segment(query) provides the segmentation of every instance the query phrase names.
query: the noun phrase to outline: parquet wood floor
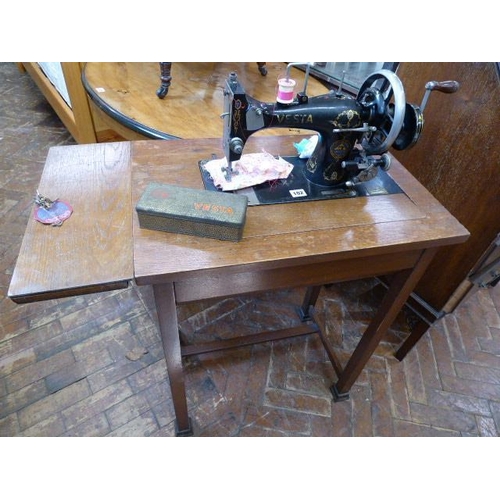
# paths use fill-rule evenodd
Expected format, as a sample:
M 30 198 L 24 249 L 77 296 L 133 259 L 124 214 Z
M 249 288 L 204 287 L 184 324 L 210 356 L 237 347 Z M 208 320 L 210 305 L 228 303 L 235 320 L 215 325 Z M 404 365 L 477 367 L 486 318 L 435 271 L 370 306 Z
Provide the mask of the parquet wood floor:
M 173 410 L 150 288 L 133 286 L 122 291 L 17 306 L 5 297 L 48 148 L 52 146 L 74 143 L 27 74 L 21 74 L 13 63 L 0 63 L 0 311 L 0 436 L 170 436 L 174 434 Z M 406 318 L 402 314 L 356 384 L 348 401 L 333 404 L 328 388 L 335 377 L 317 338 L 298 339 L 191 358 L 186 363 L 188 402 L 196 436 L 308 436 L 313 437 L 370 436 L 498 436 L 500 431 L 500 288 L 476 292 L 453 313 L 438 321 L 402 363 L 392 355 L 408 333 Z M 187 338 L 232 336 L 238 329 L 260 329 L 262 324 L 279 326 L 296 321 L 293 305 L 301 303 L 301 290 L 287 290 L 277 293 L 194 304 L 180 308 L 181 329 Z M 323 290 L 318 306 L 318 320 L 336 344 L 341 358 L 348 358 L 380 297 L 380 290 L 373 280 L 366 280 L 333 285 Z

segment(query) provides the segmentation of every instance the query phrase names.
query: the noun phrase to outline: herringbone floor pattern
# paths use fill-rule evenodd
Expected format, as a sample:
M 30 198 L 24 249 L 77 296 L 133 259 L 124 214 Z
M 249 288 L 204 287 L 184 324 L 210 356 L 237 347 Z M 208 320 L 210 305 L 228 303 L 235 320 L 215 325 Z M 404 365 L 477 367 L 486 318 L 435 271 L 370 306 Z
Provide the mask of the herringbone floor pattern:
M 133 286 L 123 291 L 18 306 L 5 297 L 48 148 L 52 146 L 74 143 L 27 74 L 21 74 L 13 63 L 0 63 L 0 309 L 0 436 L 174 436 L 174 418 L 164 359 L 158 333 L 151 288 Z M 353 388 L 349 401 L 333 403 L 328 387 L 336 378 L 317 337 L 313 336 L 190 358 L 185 365 L 189 406 L 196 436 L 498 436 L 500 431 L 500 289 L 481 290 L 436 324 L 401 363 L 392 354 L 408 332 L 404 315 L 400 317 Z M 263 325 L 277 328 L 297 322 L 294 305 L 300 303 L 303 290 L 285 290 L 279 292 L 182 306 L 179 310 L 183 335 L 189 340 L 228 337 L 242 331 L 259 331 Z M 317 308 L 317 319 L 338 350 L 339 357 L 345 361 L 353 349 L 380 298 L 380 290 L 372 279 L 324 287 Z

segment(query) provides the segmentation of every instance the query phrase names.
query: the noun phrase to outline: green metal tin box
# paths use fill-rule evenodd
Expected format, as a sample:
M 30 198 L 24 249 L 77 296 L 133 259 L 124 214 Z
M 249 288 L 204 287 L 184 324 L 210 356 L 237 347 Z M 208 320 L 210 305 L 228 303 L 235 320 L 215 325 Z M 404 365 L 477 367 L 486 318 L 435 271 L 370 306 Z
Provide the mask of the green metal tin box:
M 205 237 L 223 240 L 237 241 L 241 240 L 245 223 L 248 200 L 246 196 L 229 193 L 194 189 L 159 183 L 150 183 L 146 188 L 136 207 L 141 228 Z

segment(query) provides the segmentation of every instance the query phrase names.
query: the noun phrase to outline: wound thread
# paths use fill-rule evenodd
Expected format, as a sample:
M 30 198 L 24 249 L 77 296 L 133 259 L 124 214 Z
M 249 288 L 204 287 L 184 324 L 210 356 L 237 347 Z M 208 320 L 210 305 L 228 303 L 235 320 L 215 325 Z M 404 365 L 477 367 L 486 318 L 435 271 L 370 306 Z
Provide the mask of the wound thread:
M 286 104 L 293 102 L 294 94 L 294 89 L 296 84 L 295 80 L 288 78 L 278 79 L 278 87 L 277 102 L 281 103 Z

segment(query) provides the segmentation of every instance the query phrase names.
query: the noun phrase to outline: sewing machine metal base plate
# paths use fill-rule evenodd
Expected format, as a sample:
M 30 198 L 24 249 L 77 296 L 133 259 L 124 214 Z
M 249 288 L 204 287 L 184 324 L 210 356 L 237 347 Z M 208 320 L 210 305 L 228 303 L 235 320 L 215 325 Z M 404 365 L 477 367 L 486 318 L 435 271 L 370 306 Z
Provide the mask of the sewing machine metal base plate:
M 384 171 L 380 170 L 377 176 L 371 180 L 350 188 L 333 186 L 333 187 L 320 186 L 312 183 L 305 177 L 306 160 L 295 157 L 284 157 L 285 160 L 291 163 L 294 167 L 288 178 L 264 183 L 259 185 L 235 191 L 239 194 L 248 196 L 248 206 L 289 203 L 335 199 L 340 198 L 348 198 L 394 194 L 403 192 L 396 182 Z M 203 160 L 198 163 L 205 189 L 213 191 L 220 191 L 214 184 L 208 173 L 204 170 L 203 166 L 208 160 Z

